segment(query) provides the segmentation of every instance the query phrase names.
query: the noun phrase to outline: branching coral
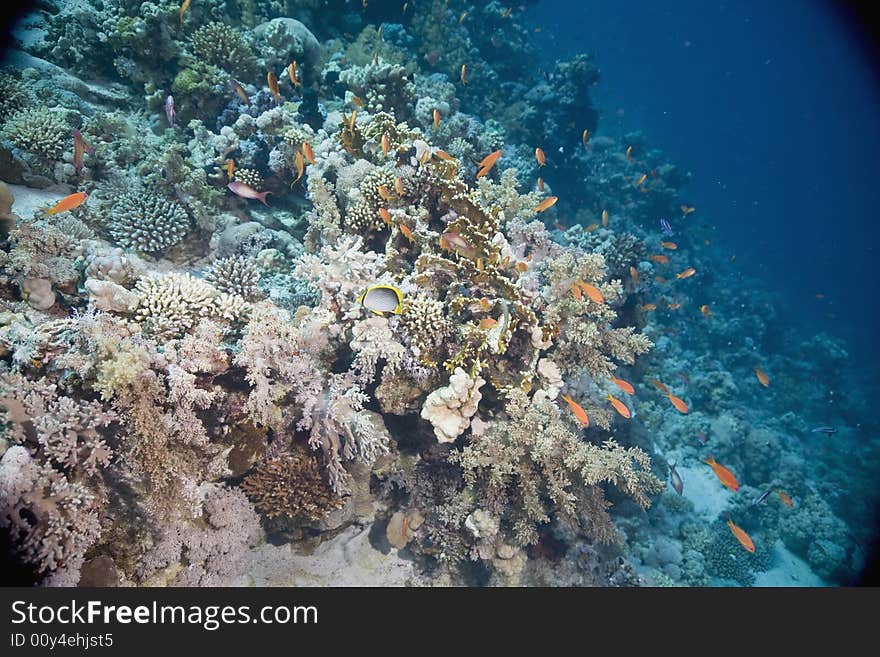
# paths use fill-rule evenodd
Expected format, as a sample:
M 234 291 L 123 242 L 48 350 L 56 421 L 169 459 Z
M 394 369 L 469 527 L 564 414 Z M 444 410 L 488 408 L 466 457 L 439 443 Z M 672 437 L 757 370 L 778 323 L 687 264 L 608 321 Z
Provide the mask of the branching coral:
M 222 292 L 241 297 L 250 301 L 259 295 L 259 289 L 257 285 L 260 277 L 256 262 L 252 259 L 244 256 L 234 256 L 226 258 L 222 258 L 214 261 L 205 276 L 205 280 Z
M 152 274 L 139 279 L 134 290 L 139 299 L 135 313 L 146 333 L 167 338 L 175 338 L 193 330 L 202 319 L 215 318 L 233 322 L 243 321 L 247 311 L 247 304 L 241 296 L 221 292 L 205 281 L 193 277 L 189 274 Z
M 146 253 L 153 253 L 162 251 L 180 242 L 189 230 L 189 217 L 183 207 L 174 201 L 145 191 L 135 190 L 118 195 L 112 206 L 107 222 L 109 234 L 116 243 L 127 248 Z
M 507 407 L 509 419 L 501 422 L 452 457 L 463 468 L 465 479 L 474 489 L 481 506 L 503 519 L 505 526 L 519 544 L 525 545 L 537 542 L 539 526 L 549 521 L 551 512 L 577 524 L 592 538 L 605 542 L 619 540 L 599 486 L 606 482 L 615 485 L 640 505 L 646 508 L 650 503 L 648 496 L 662 490 L 664 484 L 650 472 L 648 455 L 638 448 L 625 448 L 610 440 L 599 446 L 586 442 L 565 425 L 557 406 L 546 400 L 530 401 L 523 393 L 515 392 L 509 396 Z
M 256 60 L 250 46 L 238 31 L 222 23 L 212 22 L 198 28 L 191 36 L 192 46 L 195 56 L 207 63 L 217 66 L 246 79 L 253 76 L 256 70 Z
M 57 160 L 61 155 L 69 138 L 70 129 L 63 112 L 40 107 L 23 109 L 11 116 L 3 125 L 3 136 L 19 148 L 43 157 L 49 160 Z
M 342 501 L 334 493 L 327 482 L 324 470 L 321 466 L 316 454 L 301 444 L 295 444 L 285 453 L 259 464 L 254 471 L 245 478 L 240 487 L 253 502 L 257 510 L 269 519 L 282 518 L 310 522 L 319 522 L 331 511 L 341 507 Z

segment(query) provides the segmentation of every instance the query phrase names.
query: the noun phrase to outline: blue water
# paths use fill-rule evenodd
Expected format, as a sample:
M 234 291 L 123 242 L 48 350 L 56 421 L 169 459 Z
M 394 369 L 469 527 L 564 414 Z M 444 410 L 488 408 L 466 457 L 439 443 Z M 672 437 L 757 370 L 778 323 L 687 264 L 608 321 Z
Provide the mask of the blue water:
M 854 354 L 867 358 L 871 379 L 878 375 L 875 338 L 880 327 L 880 312 L 873 289 L 880 231 L 876 217 L 877 155 L 880 150 L 880 89 L 878 71 L 864 40 L 845 12 L 833 3 L 816 0 L 709 2 L 698 0 L 615 2 L 580 2 L 543 0 L 529 11 L 543 30 L 536 37 L 548 62 L 586 50 L 594 55 L 603 77 L 593 92 L 599 105 L 602 132 L 641 130 L 677 164 L 694 174 L 685 194 L 701 211 L 701 219 L 716 230 L 718 246 L 737 256 L 738 266 L 784 297 L 793 319 L 848 338 Z

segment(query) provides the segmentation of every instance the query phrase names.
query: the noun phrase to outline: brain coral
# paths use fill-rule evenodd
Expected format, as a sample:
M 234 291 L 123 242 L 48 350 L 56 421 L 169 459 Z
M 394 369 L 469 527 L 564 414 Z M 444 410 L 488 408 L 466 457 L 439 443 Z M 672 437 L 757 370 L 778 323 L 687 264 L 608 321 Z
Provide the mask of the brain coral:
M 181 205 L 169 199 L 143 191 L 138 190 L 121 194 L 114 203 L 107 223 L 110 234 L 115 242 L 127 248 L 146 253 L 154 253 L 169 248 L 182 240 L 189 228 L 189 217 Z
M 45 108 L 27 108 L 16 113 L 6 122 L 3 128 L 3 137 L 7 139 L 20 149 L 43 156 L 49 159 L 58 159 L 61 155 L 70 133 L 70 128 L 67 123 L 63 112 Z

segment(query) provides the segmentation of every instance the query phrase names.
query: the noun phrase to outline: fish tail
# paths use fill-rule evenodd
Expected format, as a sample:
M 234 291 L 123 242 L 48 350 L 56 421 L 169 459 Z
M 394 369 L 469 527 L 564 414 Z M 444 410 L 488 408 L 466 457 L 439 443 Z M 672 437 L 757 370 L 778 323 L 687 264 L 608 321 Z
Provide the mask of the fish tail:
M 704 462 L 710 465 L 716 465 L 716 462 L 713 455 L 710 454 L 709 458 Z
M 270 207 L 266 200 L 266 196 L 272 193 L 271 191 L 266 191 L 258 195 L 259 200 L 265 205 L 268 207 Z

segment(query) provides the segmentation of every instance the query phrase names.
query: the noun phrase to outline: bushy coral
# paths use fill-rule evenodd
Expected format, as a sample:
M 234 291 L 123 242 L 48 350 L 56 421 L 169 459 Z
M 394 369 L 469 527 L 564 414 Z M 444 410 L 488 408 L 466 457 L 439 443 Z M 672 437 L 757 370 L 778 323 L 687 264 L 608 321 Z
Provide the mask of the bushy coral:
M 59 110 L 41 107 L 29 107 L 20 110 L 7 119 L 3 124 L 2 136 L 18 148 L 43 157 L 49 160 L 58 160 L 70 138 L 70 129 L 64 112 Z
M 330 511 L 341 507 L 342 501 L 332 490 L 326 480 L 325 473 L 318 460 L 317 455 L 298 442 L 285 453 L 261 463 L 242 481 L 241 488 L 253 502 L 257 510 L 270 520 L 281 517 L 290 520 L 313 522 L 321 521 Z
M 213 262 L 205 275 L 206 281 L 222 292 L 232 295 L 236 295 L 247 300 L 254 300 L 259 294 L 258 282 L 260 278 L 259 270 L 254 259 L 239 255 L 219 259 Z
M 142 190 L 134 190 L 117 195 L 106 221 L 109 234 L 116 243 L 124 247 L 143 253 L 155 253 L 163 251 L 180 242 L 188 233 L 190 225 L 189 217 L 183 206 L 173 200 Z
M 250 44 L 244 38 L 241 33 L 230 26 L 219 22 L 211 22 L 201 26 L 192 33 L 191 40 L 193 51 L 196 57 L 205 62 L 221 68 L 229 72 L 247 79 L 253 76 L 256 70 L 256 60 Z

